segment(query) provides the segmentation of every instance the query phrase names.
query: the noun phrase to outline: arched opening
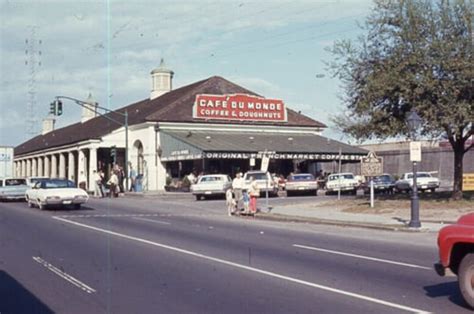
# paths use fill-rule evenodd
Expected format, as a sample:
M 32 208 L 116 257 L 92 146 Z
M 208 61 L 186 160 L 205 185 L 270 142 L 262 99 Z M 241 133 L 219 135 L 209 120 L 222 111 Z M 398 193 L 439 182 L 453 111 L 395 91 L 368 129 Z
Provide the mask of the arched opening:
M 134 148 L 134 153 L 132 157 L 134 157 L 136 158 L 134 163 L 136 163 L 136 170 L 138 175 L 143 175 L 144 173 L 144 156 L 143 151 L 144 151 L 142 142 L 140 140 L 136 140 L 133 146 Z

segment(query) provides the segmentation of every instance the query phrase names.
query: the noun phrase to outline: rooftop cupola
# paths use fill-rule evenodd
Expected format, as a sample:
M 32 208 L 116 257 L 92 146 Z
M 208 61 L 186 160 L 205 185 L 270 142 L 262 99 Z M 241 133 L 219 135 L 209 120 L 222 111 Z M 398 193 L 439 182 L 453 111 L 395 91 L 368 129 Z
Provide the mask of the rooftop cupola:
M 161 57 L 160 66 L 152 71 L 151 70 L 152 84 L 152 91 L 151 89 L 150 99 L 154 99 L 172 90 L 172 80 L 174 72 L 170 70 L 165 67 L 163 58 Z
M 83 123 L 97 116 L 97 103 L 93 98 L 90 92 L 88 96 L 88 98 L 84 101 L 88 104 L 84 104 L 83 109 L 82 107 L 81 123 Z

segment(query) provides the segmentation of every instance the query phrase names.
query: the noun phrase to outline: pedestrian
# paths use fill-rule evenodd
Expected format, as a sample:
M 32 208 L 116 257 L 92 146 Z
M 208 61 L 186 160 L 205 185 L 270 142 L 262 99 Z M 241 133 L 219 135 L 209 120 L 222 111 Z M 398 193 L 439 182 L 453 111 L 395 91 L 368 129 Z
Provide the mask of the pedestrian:
M 94 190 L 94 197 L 99 197 L 99 198 L 103 197 L 101 185 L 102 183 L 102 179 L 96 169 L 93 172 Z
M 84 172 L 85 171 L 80 171 L 79 177 L 78 180 L 78 184 L 80 188 L 86 191 L 87 191 L 87 182 L 86 184 L 87 178 Z
M 120 165 L 118 168 L 117 174 L 116 172 L 118 179 L 118 183 L 119 191 L 120 193 L 124 193 L 125 190 L 124 189 L 123 180 L 124 182 L 125 176 L 124 170 Z
M 238 172 L 232 183 L 232 188 L 234 192 L 236 204 L 236 208 L 238 212 L 239 211 L 243 208 L 241 202 L 242 204 L 242 193 L 244 186 L 245 182 L 242 176 L 242 173 Z
M 101 196 L 104 197 L 106 196 L 105 187 L 106 183 L 104 171 L 103 170 L 99 170 L 98 175 L 99 173 L 100 181 L 100 185 L 99 183 L 100 188 Z
M 236 203 L 233 197 L 232 188 L 228 188 L 226 192 L 226 203 L 229 217 L 230 215 L 231 217 L 234 212 L 235 214 L 236 207 Z
M 250 184 L 248 192 L 249 192 L 250 198 L 250 204 L 249 208 L 251 213 L 256 213 L 257 211 L 257 199 L 260 195 L 260 190 L 256 181 L 254 177 L 250 177 Z
M 249 205 L 250 199 L 249 195 L 247 191 L 244 191 L 242 197 L 244 209 L 244 213 L 249 213 Z
M 114 171 L 111 176 L 108 182 L 107 182 L 110 187 L 109 186 L 110 192 L 110 198 L 119 196 L 118 195 L 117 190 L 118 188 L 119 180 L 116 172 Z
M 130 163 L 129 169 L 130 168 L 129 174 L 130 182 L 130 186 L 129 191 L 132 192 L 136 192 L 136 181 L 137 173 L 136 171 Z

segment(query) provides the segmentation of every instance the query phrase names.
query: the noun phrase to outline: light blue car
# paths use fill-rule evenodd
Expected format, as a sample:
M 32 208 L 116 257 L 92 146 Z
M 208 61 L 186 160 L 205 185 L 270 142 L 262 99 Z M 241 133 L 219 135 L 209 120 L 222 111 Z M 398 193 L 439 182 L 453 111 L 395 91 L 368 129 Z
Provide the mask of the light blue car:
M 25 200 L 25 191 L 29 188 L 27 184 L 26 179 L 20 178 L 0 178 L 0 201 L 15 200 Z

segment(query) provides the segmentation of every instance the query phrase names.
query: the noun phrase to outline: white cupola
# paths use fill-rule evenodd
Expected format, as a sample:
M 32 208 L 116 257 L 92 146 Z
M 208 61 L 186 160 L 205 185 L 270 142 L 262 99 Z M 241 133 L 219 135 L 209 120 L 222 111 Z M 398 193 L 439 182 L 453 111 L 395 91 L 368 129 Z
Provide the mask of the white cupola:
M 83 123 L 97 116 L 97 103 L 93 98 L 90 92 L 88 96 L 88 97 L 85 102 L 87 103 L 82 107 L 81 123 Z
M 165 67 L 163 58 L 161 57 L 160 66 L 152 71 L 151 70 L 152 84 L 152 91 L 151 89 L 150 99 L 154 99 L 172 90 L 172 80 L 174 72 L 170 70 Z
M 42 135 L 46 134 L 54 130 L 55 124 L 55 117 L 51 114 L 42 120 Z

